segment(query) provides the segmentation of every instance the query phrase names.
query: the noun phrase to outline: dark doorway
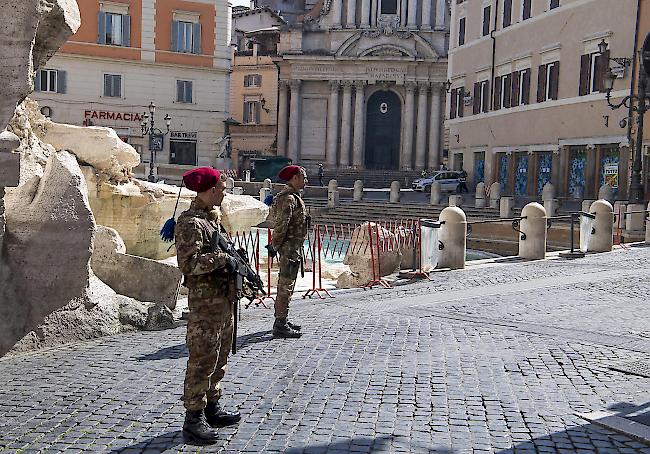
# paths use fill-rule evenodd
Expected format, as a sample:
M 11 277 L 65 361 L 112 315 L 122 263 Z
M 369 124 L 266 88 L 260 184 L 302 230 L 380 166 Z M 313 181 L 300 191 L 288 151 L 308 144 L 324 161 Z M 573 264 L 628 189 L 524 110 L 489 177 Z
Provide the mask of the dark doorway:
M 170 164 L 189 165 L 197 165 L 196 146 L 196 142 L 184 141 L 172 141 L 170 143 Z
M 366 169 L 380 169 L 399 170 L 401 121 L 401 103 L 399 97 L 393 91 L 378 91 L 369 98 L 367 105 L 365 163 Z

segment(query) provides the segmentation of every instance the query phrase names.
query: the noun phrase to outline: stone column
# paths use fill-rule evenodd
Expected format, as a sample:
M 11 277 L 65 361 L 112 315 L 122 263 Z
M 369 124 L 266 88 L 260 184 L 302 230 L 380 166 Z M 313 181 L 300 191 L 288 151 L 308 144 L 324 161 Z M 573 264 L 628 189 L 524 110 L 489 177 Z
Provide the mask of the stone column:
M 446 21 L 446 0 L 437 0 L 436 8 L 435 27 L 438 30 L 444 30 Z
M 425 168 L 427 131 L 427 111 L 428 83 L 419 83 L 417 119 L 416 144 L 416 163 L 415 165 L 416 169 L 421 169 Z
M 298 154 L 300 131 L 300 88 L 301 80 L 291 80 L 289 83 L 291 91 L 290 108 L 289 140 L 288 152 L 288 156 L 296 165 L 299 157 Z
M 379 5 L 378 4 L 380 0 L 372 0 L 371 9 L 371 17 L 370 21 L 371 27 L 376 27 L 377 23 L 377 13 Z
M 438 169 L 440 162 L 440 148 L 441 136 L 440 132 L 441 126 L 441 98 L 439 86 L 433 85 L 431 92 L 430 120 L 429 129 L 429 148 L 428 169 L 433 170 Z
M 342 0 L 332 0 L 331 12 L 332 16 L 332 27 L 337 28 L 341 28 L 342 16 Z
M 421 30 L 431 30 L 431 20 L 432 2 L 435 0 L 423 0 L 422 7 Z
M 416 29 L 417 27 L 417 0 L 408 0 L 408 16 L 407 27 L 410 29 Z
M 404 111 L 405 117 L 403 133 L 403 145 L 401 157 L 400 168 L 403 170 L 411 170 L 412 166 L 413 139 L 414 119 L 414 92 L 416 86 L 414 82 L 408 82 L 405 84 L 406 88 L 406 97 Z
M 354 127 L 353 158 L 353 167 L 358 168 L 363 167 L 364 161 L 363 151 L 364 139 L 365 96 L 365 81 L 356 81 L 355 84 L 356 89 L 355 100 Z
M 343 88 L 342 110 L 341 129 L 341 139 L 340 156 L 339 163 L 341 167 L 347 167 L 350 163 L 350 145 L 352 121 L 351 120 L 351 93 L 352 85 L 351 81 L 343 81 Z
M 286 80 L 280 80 L 279 83 L 278 117 L 277 145 L 278 151 L 278 155 L 287 156 L 288 110 L 287 112 L 288 96 L 288 84 Z
M 363 28 L 369 28 L 370 26 L 370 18 L 371 0 L 362 0 L 361 6 L 361 10 L 360 27 Z
M 338 136 L 339 103 L 339 91 L 340 81 L 330 81 L 330 96 L 328 104 L 327 131 L 326 163 L 328 167 L 336 167 Z
M 356 20 L 355 16 L 356 12 L 356 0 L 348 0 L 347 7 L 346 28 L 356 28 Z
M 407 26 L 407 0 L 397 0 L 400 1 L 400 24 L 403 28 Z

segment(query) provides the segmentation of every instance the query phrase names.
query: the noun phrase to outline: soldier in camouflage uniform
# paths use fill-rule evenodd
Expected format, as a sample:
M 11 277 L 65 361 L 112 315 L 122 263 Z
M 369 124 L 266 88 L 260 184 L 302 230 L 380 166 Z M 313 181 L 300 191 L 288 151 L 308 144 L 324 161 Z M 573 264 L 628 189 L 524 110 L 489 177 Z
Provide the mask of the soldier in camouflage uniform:
M 272 209 L 274 216 L 274 229 L 271 243 L 269 250 L 271 257 L 277 252 L 280 256 L 279 263 L 279 270 L 278 287 L 275 305 L 275 322 L 273 328 L 273 337 L 284 338 L 297 338 L 301 336 L 299 325 L 292 324 L 288 320 L 289 301 L 293 293 L 298 272 L 304 259 L 302 251 L 304 242 L 307 237 L 308 219 L 304 203 L 299 194 L 307 182 L 306 172 L 302 167 L 291 165 L 282 169 L 278 175 L 281 179 L 288 181 L 286 185 L 274 199 Z
M 189 288 L 188 304 L 190 308 L 186 339 L 189 355 L 184 385 L 183 401 L 187 411 L 182 433 L 196 442 L 210 443 L 217 441 L 217 432 L 212 428 L 234 424 L 240 420 L 240 414 L 224 411 L 218 401 L 222 394 L 220 383 L 225 373 L 227 360 L 233 341 L 233 327 L 232 306 L 236 296 L 233 274 L 238 262 L 225 252 L 213 251 L 210 241 L 214 231 L 220 228 L 215 207 L 220 205 L 224 195 L 225 184 L 219 171 L 205 167 L 192 170 L 183 175 L 183 181 L 188 188 L 197 192 L 197 196 L 192 202 L 190 208 L 179 216 L 175 231 L 175 237 L 178 265 L 185 278 L 184 284 Z

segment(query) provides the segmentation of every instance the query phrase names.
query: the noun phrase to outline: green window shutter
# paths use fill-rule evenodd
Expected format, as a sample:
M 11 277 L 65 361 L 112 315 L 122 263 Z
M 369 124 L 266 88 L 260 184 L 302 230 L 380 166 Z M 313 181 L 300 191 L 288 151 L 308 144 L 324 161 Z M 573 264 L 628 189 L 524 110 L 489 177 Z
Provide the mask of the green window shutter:
M 98 11 L 98 26 L 97 43 L 102 44 L 106 44 L 106 15 L 104 12 L 100 11 L 99 13 Z

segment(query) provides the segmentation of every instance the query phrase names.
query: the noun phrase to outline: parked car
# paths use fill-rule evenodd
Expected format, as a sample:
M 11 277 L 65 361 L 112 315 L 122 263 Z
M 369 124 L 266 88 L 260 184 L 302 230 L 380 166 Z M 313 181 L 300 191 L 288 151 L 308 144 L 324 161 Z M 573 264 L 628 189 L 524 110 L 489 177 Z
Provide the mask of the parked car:
M 413 181 L 411 186 L 413 190 L 421 192 L 430 191 L 431 184 L 435 181 L 440 183 L 442 193 L 443 192 L 452 192 L 456 191 L 461 181 L 460 174 L 462 172 L 456 171 L 436 171 L 431 175 L 423 178 L 419 178 Z

